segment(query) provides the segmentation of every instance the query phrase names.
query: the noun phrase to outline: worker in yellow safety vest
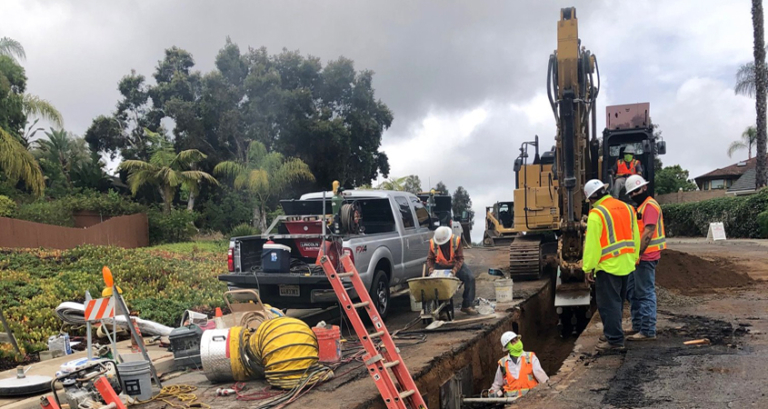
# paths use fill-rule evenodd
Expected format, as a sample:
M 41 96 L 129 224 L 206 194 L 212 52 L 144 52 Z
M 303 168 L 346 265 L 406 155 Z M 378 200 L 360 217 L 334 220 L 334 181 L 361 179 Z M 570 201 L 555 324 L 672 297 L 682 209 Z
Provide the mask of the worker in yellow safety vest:
M 641 162 L 633 157 L 636 155 L 636 148 L 631 145 L 624 148 L 623 157 L 618 159 L 611 170 L 614 176 L 613 197 L 618 198 L 621 190 L 625 185 L 627 178 L 632 175 L 643 175 L 643 168 Z
M 640 254 L 639 262 L 634 272 L 629 276 L 627 294 L 630 305 L 632 321 L 632 333 L 626 338 L 630 341 L 656 340 L 656 316 L 657 302 L 655 290 L 655 271 L 663 250 L 667 247 L 666 243 L 663 216 L 661 207 L 650 195 L 648 189 L 648 182 L 642 176 L 634 175 L 627 178 L 625 186 L 627 194 L 638 205 L 637 212 L 638 229 L 641 235 Z
M 633 272 L 640 253 L 640 239 L 635 210 L 629 205 L 610 196 L 606 190 L 607 186 L 600 180 L 594 179 L 587 182 L 584 187 L 585 196 L 592 206 L 588 217 L 582 265 L 586 282 L 595 283 L 595 290 L 597 306 L 603 325 L 603 334 L 597 345 L 598 350 L 603 351 L 624 349 L 624 333 L 622 327 L 622 311 L 628 283 L 628 276 Z
M 473 307 L 475 296 L 475 280 L 472 273 L 464 262 L 463 250 L 461 243 L 461 237 L 453 234 L 452 229 L 446 226 L 441 226 L 436 229 L 433 237 L 430 241 L 429 252 L 427 259 L 427 269 L 430 275 L 434 274 L 435 269 L 441 269 L 450 270 L 452 275 L 460 279 L 464 284 L 463 300 L 461 310 L 464 313 L 470 315 L 477 315 L 478 313 Z
M 494 381 L 489 392 L 490 396 L 496 396 L 521 397 L 541 383 L 548 383 L 549 379 L 534 352 L 524 351 L 521 339 L 515 332 L 507 331 L 501 335 L 501 344 L 507 354 L 498 361 L 498 366 Z

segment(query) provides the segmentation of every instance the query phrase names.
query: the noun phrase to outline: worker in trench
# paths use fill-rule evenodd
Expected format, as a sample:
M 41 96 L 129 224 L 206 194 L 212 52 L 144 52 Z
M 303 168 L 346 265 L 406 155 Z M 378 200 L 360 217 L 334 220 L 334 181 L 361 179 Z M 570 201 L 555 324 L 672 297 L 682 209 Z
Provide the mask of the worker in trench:
M 627 178 L 633 175 L 643 175 L 643 168 L 640 161 L 634 158 L 637 149 L 631 145 L 626 147 L 623 153 L 623 158 L 619 158 L 611 170 L 612 175 L 614 175 L 614 181 L 612 194 L 615 198 L 619 198 L 621 190 L 625 185 Z
M 514 332 L 508 331 L 501 335 L 501 343 L 506 355 L 498 361 L 498 366 L 494 380 L 488 396 L 509 397 L 521 397 L 540 384 L 548 384 L 549 378 L 543 369 L 535 353 L 523 350 L 523 343 L 520 336 Z
M 429 252 L 427 259 L 427 268 L 430 275 L 432 275 L 436 269 L 450 270 L 451 274 L 461 280 L 464 286 L 463 297 L 461 312 L 471 316 L 479 314 L 473 306 L 475 299 L 475 279 L 472 273 L 464 262 L 463 249 L 461 243 L 461 237 L 453 234 L 451 228 L 446 226 L 441 226 L 436 229 L 433 237 L 430 241 Z
M 627 297 L 630 303 L 632 326 L 632 332 L 627 334 L 627 341 L 644 341 L 656 339 L 656 318 L 657 302 L 655 290 L 655 271 L 663 250 L 667 247 L 666 243 L 662 210 L 659 204 L 650 195 L 648 191 L 648 182 L 642 176 L 635 175 L 628 177 L 625 186 L 627 195 L 634 201 L 637 207 L 637 215 L 638 229 L 641 235 L 640 258 L 635 270 L 628 278 Z
M 587 182 L 584 187 L 585 196 L 592 207 L 588 215 L 582 265 L 587 283 L 595 283 L 595 291 L 597 307 L 603 324 L 603 333 L 597 345 L 597 351 L 624 350 L 624 332 L 622 326 L 622 312 L 628 284 L 628 277 L 633 272 L 640 253 L 640 237 L 634 208 L 608 194 L 606 185 L 600 180 L 594 179 Z

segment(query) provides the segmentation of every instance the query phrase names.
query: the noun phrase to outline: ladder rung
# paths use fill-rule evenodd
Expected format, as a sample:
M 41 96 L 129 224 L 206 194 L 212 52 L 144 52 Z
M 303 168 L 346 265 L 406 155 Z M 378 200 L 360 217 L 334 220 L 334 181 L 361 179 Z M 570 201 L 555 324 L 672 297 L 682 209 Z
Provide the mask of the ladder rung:
M 339 278 L 343 278 L 350 277 L 354 275 L 354 272 L 349 272 L 345 273 L 337 273 L 337 275 Z
M 369 334 L 369 338 L 377 338 L 382 336 L 386 332 L 382 331 L 378 331 L 380 332 L 377 332 Z
M 401 400 L 404 399 L 405 399 L 413 395 L 416 392 L 413 390 L 409 390 L 399 394 Z
M 395 361 L 385 363 L 383 366 L 386 368 L 391 368 L 400 364 L 400 362 L 399 360 L 395 360 Z
M 359 308 L 366 307 L 370 304 L 369 303 L 368 301 L 364 301 L 359 303 L 354 303 L 353 306 L 355 308 Z

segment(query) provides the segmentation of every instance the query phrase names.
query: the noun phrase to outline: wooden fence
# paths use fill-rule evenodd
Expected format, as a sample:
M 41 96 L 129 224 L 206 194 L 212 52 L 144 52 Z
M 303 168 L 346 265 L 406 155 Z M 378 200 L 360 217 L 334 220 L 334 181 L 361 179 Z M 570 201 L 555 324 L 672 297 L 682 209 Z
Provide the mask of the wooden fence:
M 0 247 L 69 249 L 80 245 L 87 244 L 124 247 L 129 248 L 145 247 L 149 244 L 148 221 L 146 214 L 141 214 L 115 217 L 87 228 L 71 228 L 0 217 Z

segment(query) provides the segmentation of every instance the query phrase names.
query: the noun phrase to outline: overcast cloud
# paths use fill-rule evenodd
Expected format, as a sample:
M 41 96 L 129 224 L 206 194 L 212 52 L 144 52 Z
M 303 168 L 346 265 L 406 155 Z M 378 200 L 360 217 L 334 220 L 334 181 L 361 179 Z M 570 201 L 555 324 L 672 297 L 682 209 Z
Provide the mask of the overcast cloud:
M 650 101 L 652 121 L 660 125 L 668 147 L 664 165 L 679 164 L 696 176 L 739 160 L 726 157 L 726 147 L 754 122 L 754 100 L 733 94 L 735 70 L 753 57 L 750 1 L 538 1 L 213 1 L 65 1 L 3 0 L 0 4 L 0 35 L 18 39 L 25 47 L 29 91 L 51 101 L 64 113 L 66 129 L 82 135 L 96 115 L 112 113 L 118 97 L 117 82 L 132 69 L 149 77 L 166 48 L 176 45 L 193 53 L 197 70 L 212 70 L 214 57 L 228 35 L 242 48 L 266 46 L 272 54 L 286 48 L 330 60 L 342 55 L 354 60 L 358 69 L 374 69 L 376 94 L 394 111 L 394 126 L 386 132 L 383 143 L 394 176 L 417 174 L 425 185 L 442 180 L 452 190 L 462 184 L 470 193 L 477 216 L 472 238 L 479 240 L 482 234 L 484 207 L 498 200 L 510 200 L 514 189 L 512 163 L 521 142 L 539 134 L 545 147 L 554 143 L 555 125 L 545 93 L 547 59 L 556 45 L 556 25 L 561 7 L 577 6 L 582 43 L 598 56 L 603 83 L 599 100 L 598 129 L 604 126 L 604 105 Z

